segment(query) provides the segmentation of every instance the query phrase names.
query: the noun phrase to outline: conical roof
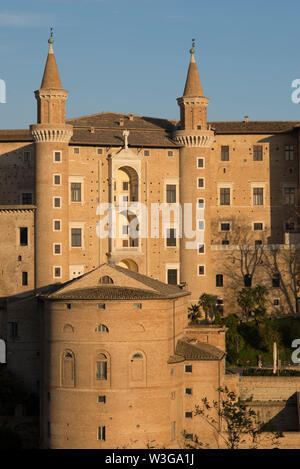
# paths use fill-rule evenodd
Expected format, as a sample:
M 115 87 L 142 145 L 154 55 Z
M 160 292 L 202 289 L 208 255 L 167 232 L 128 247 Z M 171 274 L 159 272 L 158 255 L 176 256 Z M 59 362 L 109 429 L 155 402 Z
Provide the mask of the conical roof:
M 62 89 L 62 87 L 56 62 L 53 49 L 53 40 L 49 40 L 49 50 L 42 81 L 41 88 L 42 89 Z
M 195 50 L 191 49 L 191 57 L 186 82 L 183 96 L 186 97 L 200 97 L 204 96 L 204 95 L 199 75 L 197 67 L 194 56 L 194 51 Z

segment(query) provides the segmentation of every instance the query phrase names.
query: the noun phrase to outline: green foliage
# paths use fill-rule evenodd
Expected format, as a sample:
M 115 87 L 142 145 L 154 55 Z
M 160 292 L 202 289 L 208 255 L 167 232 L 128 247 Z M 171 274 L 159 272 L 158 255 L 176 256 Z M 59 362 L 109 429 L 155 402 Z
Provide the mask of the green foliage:
M 202 315 L 200 309 L 200 305 L 198 304 L 192 304 L 188 309 L 188 317 L 191 322 L 195 324 L 199 323 Z
M 216 313 L 216 309 L 217 297 L 209 294 L 203 293 L 200 297 L 198 303 L 198 304 L 202 309 L 205 315 L 205 319 L 207 319 L 210 317 L 214 317 Z
M 218 321 L 218 325 L 227 327 L 226 337 L 227 363 L 230 366 L 257 366 L 257 359 L 258 355 L 262 355 L 263 364 L 267 363 L 272 364 L 273 360 L 273 343 L 276 342 L 279 348 L 279 358 L 283 361 L 291 362 L 291 356 L 294 349 L 291 348 L 292 341 L 296 338 L 300 337 L 300 319 L 294 318 L 287 318 L 273 319 L 264 317 L 260 323 L 255 320 L 246 322 L 242 322 L 237 315 L 232 314 Z

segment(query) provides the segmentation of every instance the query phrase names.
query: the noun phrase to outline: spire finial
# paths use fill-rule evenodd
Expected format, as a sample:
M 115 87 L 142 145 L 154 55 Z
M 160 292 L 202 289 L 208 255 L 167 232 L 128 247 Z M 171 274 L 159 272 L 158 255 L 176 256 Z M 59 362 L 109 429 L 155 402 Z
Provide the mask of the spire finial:
M 48 42 L 49 44 L 53 44 L 54 40 L 53 37 L 53 27 L 50 27 L 50 39 L 49 37 Z
M 190 50 L 190 54 L 194 54 L 195 52 L 195 48 L 194 50 L 195 46 L 195 40 L 193 37 L 192 42 L 192 48 Z

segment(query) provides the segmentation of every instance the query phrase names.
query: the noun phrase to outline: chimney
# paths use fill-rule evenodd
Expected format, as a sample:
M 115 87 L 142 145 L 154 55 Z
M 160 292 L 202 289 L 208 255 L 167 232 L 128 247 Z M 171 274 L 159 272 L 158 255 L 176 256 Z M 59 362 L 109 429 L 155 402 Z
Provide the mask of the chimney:
M 124 120 L 122 117 L 119 122 L 120 127 L 121 126 L 124 126 Z
M 93 127 L 90 128 L 90 133 L 93 133 L 91 134 L 95 133 L 95 128 Z
M 133 121 L 134 116 L 133 116 L 132 112 L 130 115 L 129 113 L 129 120 L 132 121 Z
M 248 123 L 249 117 L 247 116 L 244 117 L 244 122 L 247 123 Z

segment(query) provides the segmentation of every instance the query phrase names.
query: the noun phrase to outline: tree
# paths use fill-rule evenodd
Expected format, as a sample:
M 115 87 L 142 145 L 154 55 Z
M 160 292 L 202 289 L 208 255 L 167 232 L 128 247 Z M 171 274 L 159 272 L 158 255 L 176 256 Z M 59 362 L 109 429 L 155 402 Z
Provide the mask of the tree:
M 253 288 L 245 287 L 243 289 L 238 292 L 237 301 L 237 302 L 240 307 L 242 311 L 242 318 L 246 319 L 246 321 L 247 321 L 249 317 L 255 306 L 255 296 Z
M 217 296 L 204 293 L 200 296 L 198 304 L 202 308 L 205 314 L 205 318 L 207 321 L 209 317 L 213 317 L 215 314 L 216 310 Z
M 284 298 L 289 311 L 292 316 L 296 316 L 300 313 L 297 299 L 298 297 L 298 283 L 300 279 L 300 251 L 297 245 L 272 245 L 264 252 L 263 261 L 264 270 L 272 283 L 274 288 L 278 288 Z
M 242 402 L 233 391 L 230 391 L 226 386 L 224 389 L 220 387 L 218 390 L 221 395 L 220 402 L 214 401 L 210 404 L 206 398 L 202 398 L 202 405 L 195 406 L 195 415 L 201 416 L 213 429 L 219 436 L 225 445 L 227 449 L 238 449 L 242 446 L 246 446 L 250 449 L 257 449 L 260 444 L 260 439 L 263 433 L 263 424 L 259 420 L 255 411 L 249 407 L 250 400 Z M 269 434 L 264 434 L 264 438 L 270 440 L 269 443 L 273 446 L 278 443 L 278 439 L 282 437 L 282 433 L 276 432 Z M 221 420 L 221 426 L 218 420 L 211 414 L 215 413 Z
M 198 304 L 192 304 L 188 309 L 188 317 L 191 322 L 192 323 L 196 324 L 200 322 L 200 319 L 202 315 L 200 309 L 200 305 Z

